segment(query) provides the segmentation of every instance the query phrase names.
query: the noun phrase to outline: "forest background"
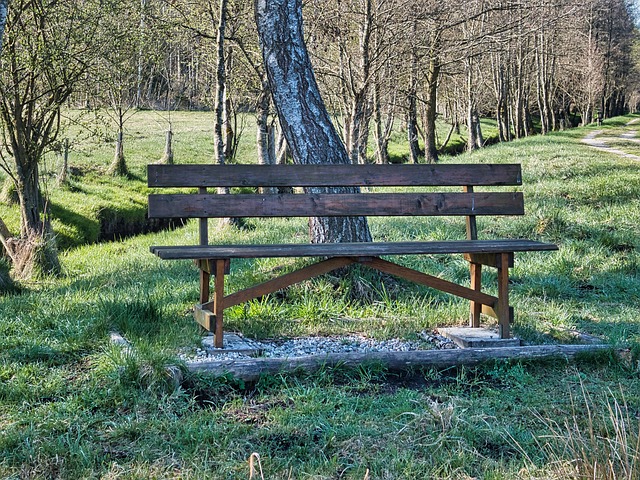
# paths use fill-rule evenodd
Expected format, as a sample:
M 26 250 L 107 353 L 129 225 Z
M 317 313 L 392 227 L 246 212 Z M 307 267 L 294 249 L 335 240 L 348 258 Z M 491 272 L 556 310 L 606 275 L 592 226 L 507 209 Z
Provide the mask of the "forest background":
M 323 98 L 339 129 L 349 157 L 353 163 L 401 161 L 436 162 L 440 154 L 463 148 L 450 142 L 463 125 L 466 149 L 587 124 L 637 109 L 640 102 L 637 33 L 634 23 L 635 5 L 625 0 L 526 0 L 471 0 L 461 1 L 365 0 L 330 2 L 312 0 L 304 3 L 305 37 Z M 127 175 L 126 146 L 127 123 L 140 108 L 164 112 L 166 135 L 165 161 L 172 161 L 171 111 L 182 110 L 215 110 L 213 162 L 235 161 L 246 112 L 256 116 L 257 163 L 287 162 L 287 147 L 272 104 L 270 86 L 261 56 L 252 2 L 239 0 L 127 0 L 51 2 L 20 0 L 9 3 L 0 77 L 0 115 L 5 148 L 0 149 L 0 163 L 6 175 L 4 199 L 17 202 L 20 210 L 19 233 L 9 231 L 3 221 L 0 237 L 18 278 L 60 271 L 39 170 L 46 153 L 61 152 L 66 155 L 81 138 L 76 127 L 82 126 L 83 135 L 105 135 L 116 144 L 110 175 Z M 388 144 L 395 125 L 405 131 L 408 153 L 405 158 L 391 158 Z M 497 134 L 486 136 L 480 118 L 495 118 Z M 448 123 L 448 132 L 438 132 L 437 120 Z

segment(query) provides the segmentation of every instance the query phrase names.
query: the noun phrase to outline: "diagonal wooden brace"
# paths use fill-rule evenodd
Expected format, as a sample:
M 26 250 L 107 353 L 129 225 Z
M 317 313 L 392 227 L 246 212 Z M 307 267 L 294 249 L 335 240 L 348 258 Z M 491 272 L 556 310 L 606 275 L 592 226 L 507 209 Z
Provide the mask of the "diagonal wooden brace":
M 498 298 L 460 285 L 446 280 L 423 273 L 379 258 L 374 257 L 369 259 L 360 261 L 360 263 L 384 272 L 433 288 L 485 305 L 492 307 L 497 306 Z
M 225 308 L 240 304 L 269 294 L 291 285 L 310 279 L 348 265 L 355 262 L 351 258 L 345 257 L 335 257 L 310 265 L 268 281 L 226 296 L 223 302 Z M 212 308 L 214 302 L 210 302 L 202 305 L 203 309 Z

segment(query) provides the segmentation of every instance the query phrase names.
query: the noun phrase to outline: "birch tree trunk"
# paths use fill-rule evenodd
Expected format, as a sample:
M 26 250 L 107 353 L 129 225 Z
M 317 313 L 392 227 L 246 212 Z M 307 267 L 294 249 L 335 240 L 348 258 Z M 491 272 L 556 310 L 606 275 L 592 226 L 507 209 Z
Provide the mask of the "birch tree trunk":
M 255 0 L 256 22 L 265 66 L 274 102 L 285 137 L 295 162 L 301 164 L 349 164 L 349 159 L 345 146 L 341 141 L 322 100 L 304 40 L 302 18 L 302 0 Z M 313 217 L 309 221 L 310 240 L 315 243 L 372 241 L 366 218 L 362 217 Z M 357 189 L 333 188 L 329 189 L 308 189 L 313 192 L 324 191 L 335 193 L 358 191 Z
M 410 154 L 410 163 L 418 164 L 420 153 L 418 138 L 417 117 L 417 88 L 418 60 L 416 48 L 414 45 L 411 49 L 411 59 L 410 74 L 408 94 L 407 128 L 407 132 Z M 413 34 L 416 35 L 417 29 L 417 24 L 414 20 L 413 25 Z
M 225 87 L 226 75 L 224 53 L 224 38 L 226 23 L 226 18 L 227 0 L 220 0 L 219 15 L 219 20 L 217 32 L 216 88 L 215 103 L 214 109 L 215 113 L 214 128 L 214 137 L 215 159 L 216 163 L 221 164 L 225 164 L 225 139 L 223 132 L 225 101 Z
M 425 107 L 424 125 L 425 157 L 426 163 L 436 163 L 438 160 L 438 151 L 436 145 L 437 90 L 438 80 L 440 69 L 438 59 L 435 55 L 431 55 L 427 75 L 427 97 Z

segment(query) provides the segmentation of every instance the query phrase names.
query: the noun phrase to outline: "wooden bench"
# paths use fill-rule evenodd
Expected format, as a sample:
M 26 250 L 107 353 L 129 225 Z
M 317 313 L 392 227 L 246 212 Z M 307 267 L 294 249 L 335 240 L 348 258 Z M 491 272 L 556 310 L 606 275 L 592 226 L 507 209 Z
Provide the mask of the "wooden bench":
M 512 187 L 506 191 L 478 191 L 477 187 L 521 186 L 521 167 L 516 164 L 435 165 L 148 165 L 148 185 L 153 188 L 172 187 L 198 188 L 197 193 L 153 194 L 149 196 L 149 218 L 200 218 L 200 245 L 151 247 L 151 252 L 163 259 L 192 259 L 200 269 L 200 298 L 194 313 L 195 318 L 206 330 L 213 331 L 215 347 L 223 348 L 223 313 L 226 308 L 266 295 L 291 285 L 353 263 L 357 263 L 470 300 L 471 304 L 470 325 L 479 328 L 481 312 L 497 318 L 501 338 L 509 338 L 513 312 L 509 304 L 509 270 L 513 265 L 515 252 L 558 250 L 556 245 L 521 239 L 478 240 L 475 216 L 524 215 L 523 195 Z M 447 241 L 423 241 L 358 243 L 209 245 L 207 218 L 248 217 L 307 217 L 311 216 L 466 216 L 466 239 Z M 233 258 L 320 257 L 319 262 L 244 290 L 224 295 L 224 280 Z M 392 262 L 381 257 L 401 255 L 435 255 L 460 253 L 470 263 L 470 288 Z M 418 192 L 411 188 L 411 193 L 380 192 L 378 188 L 372 193 L 308 193 L 310 188 L 317 192 L 319 188 L 337 186 L 356 187 L 427 187 Z M 212 187 L 258 187 L 268 192 L 277 192 L 278 187 L 293 187 L 306 193 L 267 193 L 222 195 L 208 192 Z M 481 288 L 481 266 L 497 268 L 497 296 L 484 293 Z M 462 187 L 462 192 L 446 188 L 436 192 L 434 187 Z M 213 292 L 209 291 L 211 276 L 215 278 Z

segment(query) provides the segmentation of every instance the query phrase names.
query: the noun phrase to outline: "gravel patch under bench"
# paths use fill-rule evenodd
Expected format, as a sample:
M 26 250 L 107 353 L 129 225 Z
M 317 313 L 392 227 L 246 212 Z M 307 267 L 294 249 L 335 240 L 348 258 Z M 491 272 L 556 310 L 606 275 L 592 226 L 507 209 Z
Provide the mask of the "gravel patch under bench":
M 406 352 L 436 349 L 453 349 L 458 348 L 452 341 L 434 332 L 420 332 L 418 340 L 410 341 L 398 339 L 378 340 L 359 335 L 320 337 L 310 337 L 255 341 L 240 336 L 249 349 L 249 354 L 236 351 L 224 353 L 217 349 L 213 348 L 210 338 L 205 338 L 201 348 L 180 352 L 179 357 L 187 363 L 202 362 L 214 360 L 246 359 L 258 357 L 269 358 L 292 358 L 341 353 L 396 352 Z

